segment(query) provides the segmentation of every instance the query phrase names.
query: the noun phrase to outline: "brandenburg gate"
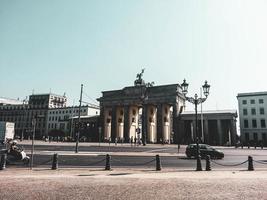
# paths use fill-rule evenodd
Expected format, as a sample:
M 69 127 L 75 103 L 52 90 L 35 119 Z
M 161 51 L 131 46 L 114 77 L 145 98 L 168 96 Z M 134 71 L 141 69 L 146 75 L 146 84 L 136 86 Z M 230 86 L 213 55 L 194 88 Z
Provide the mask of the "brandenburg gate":
M 102 139 L 114 141 L 117 140 L 123 140 L 127 142 L 134 140 L 141 140 L 145 146 L 146 143 L 170 143 L 171 141 L 176 142 L 178 135 L 178 129 L 176 120 L 177 120 L 179 113 L 181 113 L 185 103 L 185 99 L 179 84 L 175 84 L 154 86 L 154 83 L 146 83 L 142 78 L 144 71 L 143 69 L 140 74 L 138 74 L 133 86 L 126 87 L 120 90 L 104 91 L 98 100 L 100 103 L 100 117 L 101 133 Z

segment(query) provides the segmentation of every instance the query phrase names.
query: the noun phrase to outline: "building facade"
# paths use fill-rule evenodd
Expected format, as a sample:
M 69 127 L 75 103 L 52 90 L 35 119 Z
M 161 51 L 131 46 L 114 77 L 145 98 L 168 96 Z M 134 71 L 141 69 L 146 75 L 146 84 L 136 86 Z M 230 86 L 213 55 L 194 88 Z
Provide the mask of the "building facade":
M 267 92 L 255 92 L 251 93 L 240 93 L 237 95 L 239 112 L 241 142 L 245 144 L 259 144 L 263 143 L 263 144 L 267 145 L 267 129 L 266 125 L 267 115 Z
M 79 115 L 79 106 L 76 106 L 72 107 L 52 108 L 48 110 L 47 120 L 47 124 L 48 136 L 51 130 L 60 130 L 64 132 L 68 135 L 74 138 L 75 132 L 74 128 L 73 124 L 74 124 L 72 119 L 73 119 Z M 86 105 L 88 106 L 81 106 L 80 116 L 93 116 L 98 115 L 99 117 L 100 111 L 99 107 L 91 105 L 92 106 Z
M 203 143 L 213 145 L 235 145 L 237 141 L 237 131 L 236 127 L 237 111 L 235 110 L 224 110 L 220 111 L 203 111 L 202 114 L 198 113 L 198 133 L 199 137 Z M 195 119 L 195 112 L 185 112 L 180 115 L 178 122 L 179 132 L 179 142 L 182 144 L 188 144 L 193 142 L 196 140 Z
M 15 135 L 22 138 L 27 137 L 25 138 L 32 136 L 33 124 L 32 125 L 33 119 L 36 119 L 35 130 L 36 138 L 40 138 L 48 133 L 47 127 L 48 111 L 51 108 L 61 108 L 66 106 L 67 97 L 49 93 L 51 94 L 36 94 L 30 95 L 28 101 L 21 101 L 21 104 L 17 103 L 9 103 L 6 101 L 0 105 L 0 121 L 13 122 L 15 123 Z

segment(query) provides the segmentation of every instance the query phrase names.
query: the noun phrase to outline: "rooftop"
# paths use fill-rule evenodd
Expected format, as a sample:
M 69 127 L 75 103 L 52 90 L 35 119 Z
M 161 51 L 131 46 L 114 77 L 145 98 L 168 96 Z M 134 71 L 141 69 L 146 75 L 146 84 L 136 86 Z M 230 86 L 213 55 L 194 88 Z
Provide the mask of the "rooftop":
M 0 97 L 0 104 L 7 105 L 16 105 L 23 104 L 23 101 L 18 100 L 16 99 L 12 99 L 8 98 Z
M 205 110 L 207 111 L 202 111 L 203 114 L 223 114 L 227 113 L 236 114 L 237 112 L 237 110 Z M 186 115 L 195 114 L 195 111 L 186 111 L 182 113 L 182 115 Z M 199 112 L 198 110 L 198 114 L 201 114 L 200 110 Z
M 237 98 L 241 97 L 254 96 L 260 96 L 267 95 L 267 91 L 262 91 L 264 92 L 257 92 L 243 93 L 238 93 Z

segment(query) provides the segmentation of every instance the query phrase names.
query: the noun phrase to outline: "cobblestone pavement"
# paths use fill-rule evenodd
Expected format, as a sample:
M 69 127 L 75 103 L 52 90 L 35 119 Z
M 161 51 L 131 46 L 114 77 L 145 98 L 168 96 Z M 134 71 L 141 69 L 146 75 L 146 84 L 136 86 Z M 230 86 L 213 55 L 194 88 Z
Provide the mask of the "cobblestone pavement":
M 110 171 L 106 171 L 97 169 L 62 169 L 58 170 L 36 169 L 32 170 L 22 169 L 5 169 L 0 172 L 0 179 L 1 183 L 0 192 L 0 199 L 6 200 L 27 199 L 31 200 L 64 199 L 95 199 L 99 200 L 104 199 L 130 199 L 192 199 L 263 199 L 267 199 L 267 171 L 214 171 L 208 172 L 204 171 L 200 172 L 186 170 L 182 171 L 173 170 L 164 170 L 159 172 L 148 169 L 118 169 Z

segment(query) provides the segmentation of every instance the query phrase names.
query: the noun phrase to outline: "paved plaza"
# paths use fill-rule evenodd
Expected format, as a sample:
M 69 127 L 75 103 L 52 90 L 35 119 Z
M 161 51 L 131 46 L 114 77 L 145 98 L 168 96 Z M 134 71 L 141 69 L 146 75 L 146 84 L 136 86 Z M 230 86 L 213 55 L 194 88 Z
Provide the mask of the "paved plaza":
M 267 171 L 213 171 L 209 172 L 203 171 L 202 172 L 190 171 L 165 170 L 158 172 L 146 169 L 139 170 L 129 169 L 118 169 L 110 171 L 106 171 L 97 169 L 62 169 L 58 170 L 34 169 L 33 171 L 24 169 L 7 169 L 0 172 L 0 179 L 1 183 L 0 192 L 0 199 L 13 200 L 19 200 L 26 199 L 31 200 L 64 199 L 94 199 L 98 200 L 117 199 L 147 199 L 226 199 L 230 199 L 234 200 L 239 199 L 267 199 Z
M 81 143 L 79 145 L 80 153 L 73 153 L 75 143 L 64 143 L 35 141 L 35 163 L 41 162 L 43 156 L 50 156 L 58 152 L 62 160 L 69 161 L 70 165 L 62 166 L 60 162 L 58 170 L 51 170 L 51 163 L 47 165 L 34 166 L 33 171 L 25 166 L 8 165 L 5 170 L 0 170 L 0 179 L 1 183 L 0 192 L 0 199 L 22 199 L 36 200 L 51 199 L 122 199 L 194 199 L 267 199 L 267 164 L 258 165 L 254 164 L 255 171 L 247 171 L 247 163 L 240 166 L 226 166 L 216 167 L 212 164 L 212 171 L 203 171 L 199 172 L 195 171 L 196 163 L 195 159 L 186 159 L 184 154 L 186 146 L 182 144 L 178 154 L 176 145 L 157 145 L 137 146 L 133 147 L 129 144 L 118 145 L 103 143 Z M 225 159 L 216 161 L 226 164 L 239 162 L 251 155 L 256 159 L 266 162 L 266 157 L 267 149 L 251 148 L 215 147 L 225 152 Z M 160 154 L 162 159 L 163 166 L 161 171 L 156 171 L 154 162 L 149 165 L 142 165 L 135 168 L 128 163 L 133 163 L 147 160 L 152 158 L 156 154 Z M 88 166 L 88 162 L 92 159 L 100 160 L 107 153 L 112 154 L 111 165 L 111 170 L 104 170 L 105 161 L 98 166 Z M 24 146 L 28 154 L 30 152 L 31 142 L 26 140 L 20 143 Z M 121 159 L 126 166 L 121 166 L 116 163 L 116 159 Z M 202 160 L 203 170 L 205 170 L 205 161 Z M 83 165 L 86 160 L 87 164 Z

